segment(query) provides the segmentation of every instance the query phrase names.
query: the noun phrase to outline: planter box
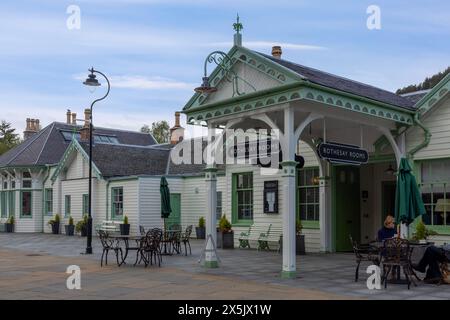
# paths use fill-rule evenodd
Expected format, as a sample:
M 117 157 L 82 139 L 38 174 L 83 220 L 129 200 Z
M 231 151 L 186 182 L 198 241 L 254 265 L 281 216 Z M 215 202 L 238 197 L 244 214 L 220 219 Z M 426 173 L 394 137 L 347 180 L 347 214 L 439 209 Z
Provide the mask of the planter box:
M 51 225 L 52 229 L 52 233 L 55 234 L 59 234 L 60 223 L 54 223 Z
M 197 239 L 205 239 L 205 234 L 206 232 L 205 227 L 196 227 L 196 235 Z
M 234 233 L 232 230 L 231 232 L 221 233 L 222 235 L 222 248 L 225 249 L 234 249 Z
M 65 234 L 68 236 L 73 236 L 74 234 L 75 226 L 73 225 L 65 225 Z
M 10 233 L 14 232 L 14 224 L 9 223 L 5 223 L 5 231 Z
M 120 231 L 121 235 L 129 235 L 130 229 L 130 224 L 120 224 Z
M 80 232 L 81 236 L 82 237 L 86 237 L 87 235 L 87 226 L 83 226 L 85 227 L 82 227 Z
M 296 235 L 296 254 L 299 255 L 304 255 L 305 253 L 305 235 Z
M 222 232 L 221 232 L 217 230 L 217 236 L 216 240 L 217 238 L 216 248 L 222 248 L 222 241 L 223 243 L 222 239 L 223 241 L 222 236 Z

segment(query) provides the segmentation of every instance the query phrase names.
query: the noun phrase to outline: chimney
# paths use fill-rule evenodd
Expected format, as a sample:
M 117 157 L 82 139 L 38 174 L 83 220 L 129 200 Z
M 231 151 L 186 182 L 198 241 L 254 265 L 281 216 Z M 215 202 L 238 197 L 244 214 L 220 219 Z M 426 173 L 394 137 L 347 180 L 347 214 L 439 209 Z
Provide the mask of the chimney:
M 91 110 L 89 109 L 85 109 L 84 114 L 85 115 L 84 124 L 82 128 L 80 130 L 80 140 L 83 141 L 89 141 L 89 135 L 91 114 Z
M 70 122 L 74 125 L 76 125 L 76 118 L 77 114 L 75 113 L 73 113 L 71 114 L 72 118 L 72 122 Z
M 185 130 L 180 124 L 180 112 L 176 111 L 178 112 L 175 112 L 175 125 L 170 130 L 170 143 L 172 144 L 176 144 L 184 139 L 184 130 Z
M 71 111 L 72 110 L 68 109 L 66 115 L 66 122 L 67 124 L 71 124 Z
M 27 118 L 26 121 L 26 128 L 24 132 L 23 131 L 24 139 L 25 140 L 26 140 L 39 131 L 39 120 L 37 119 L 33 119 Z
M 40 131 L 41 127 L 40 129 L 40 121 L 41 120 L 37 119 L 35 121 L 35 128 L 36 132 Z
M 272 56 L 275 58 L 280 59 L 282 54 L 282 51 L 281 46 L 273 46 L 272 49 Z

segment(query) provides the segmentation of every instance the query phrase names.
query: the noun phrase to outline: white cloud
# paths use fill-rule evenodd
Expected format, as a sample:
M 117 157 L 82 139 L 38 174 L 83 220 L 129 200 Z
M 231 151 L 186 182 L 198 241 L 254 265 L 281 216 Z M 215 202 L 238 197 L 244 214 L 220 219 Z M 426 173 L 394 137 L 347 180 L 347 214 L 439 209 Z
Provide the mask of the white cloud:
M 302 44 L 290 43 L 286 42 L 258 41 L 243 41 L 243 44 L 245 47 L 258 49 L 263 48 L 270 48 L 273 46 L 280 46 L 285 49 L 300 50 L 325 50 L 328 48 L 314 45 Z M 202 45 L 204 46 L 230 47 L 234 46 L 232 42 L 213 42 L 211 43 L 206 43 Z

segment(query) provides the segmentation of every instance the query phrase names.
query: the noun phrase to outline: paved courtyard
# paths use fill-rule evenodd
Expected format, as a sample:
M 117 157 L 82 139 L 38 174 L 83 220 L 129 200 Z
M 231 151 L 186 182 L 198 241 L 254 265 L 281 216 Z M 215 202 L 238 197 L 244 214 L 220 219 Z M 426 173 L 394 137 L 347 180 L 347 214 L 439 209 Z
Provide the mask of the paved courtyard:
M 94 254 L 88 256 L 80 254 L 85 248 L 86 238 L 41 234 L 10 234 L 0 233 L 0 299 L 390 299 L 450 299 L 450 286 L 443 285 L 438 286 L 421 283 L 416 287 L 412 286 L 410 291 L 405 285 L 388 284 L 388 289 L 368 290 L 366 284 L 367 275 L 365 271 L 367 265 L 361 266 L 359 282 L 354 283 L 354 273 L 355 263 L 353 254 L 309 254 L 297 257 L 298 278 L 294 279 L 280 279 L 281 255 L 275 252 L 258 252 L 254 250 L 217 250 L 221 260 L 219 269 L 205 269 L 198 262 L 204 242 L 192 239 L 192 255 L 187 257 L 183 255 L 164 256 L 162 268 L 150 266 L 146 269 L 141 265 L 133 267 L 135 252 L 131 252 L 128 260 L 129 264 L 118 267 L 115 263 L 114 254 L 110 253 L 109 265 L 101 269 L 100 264 L 101 247 L 98 238 L 93 238 Z M 66 268 L 70 265 L 78 265 L 81 269 L 81 290 L 67 290 L 66 285 Z

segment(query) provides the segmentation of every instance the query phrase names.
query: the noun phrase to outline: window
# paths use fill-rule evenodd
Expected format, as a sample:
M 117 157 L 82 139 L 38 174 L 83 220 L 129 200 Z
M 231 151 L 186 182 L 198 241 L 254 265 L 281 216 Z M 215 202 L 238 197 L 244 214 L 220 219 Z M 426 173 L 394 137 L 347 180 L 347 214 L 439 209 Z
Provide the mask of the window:
M 301 220 L 319 221 L 319 179 L 318 181 L 319 173 L 319 168 L 313 167 L 309 168 L 305 168 L 298 170 L 297 185 L 298 183 L 298 213 Z
M 23 172 L 22 177 L 22 188 L 32 188 L 32 181 L 31 174 L 28 172 Z
M 3 218 L 7 216 L 7 203 L 6 198 L 7 192 L 5 191 L 1 191 L 0 194 L 0 207 L 1 217 Z
M 112 216 L 113 218 L 118 217 L 122 217 L 123 215 L 123 190 L 122 186 L 117 188 L 112 188 Z
M 223 192 L 219 191 L 217 193 L 217 197 L 216 214 L 216 219 L 219 221 L 222 215 L 222 193 Z
M 9 204 L 8 206 L 9 210 L 9 216 L 15 216 L 15 198 L 16 200 L 15 193 L 17 191 L 12 190 L 10 191 L 9 192 L 8 198 Z
M 66 217 L 70 216 L 71 212 L 71 195 L 65 195 L 65 215 Z
M 233 175 L 233 216 L 235 221 L 251 221 L 253 218 L 253 177 L 252 173 L 239 173 Z
M 89 195 L 87 194 L 83 194 L 82 199 L 82 204 L 83 216 L 84 214 L 88 215 L 89 211 Z
M 32 215 L 32 192 L 30 191 L 22 191 L 21 194 L 21 217 L 31 217 Z
M 45 189 L 45 214 L 50 216 L 53 215 L 53 190 L 51 189 Z

